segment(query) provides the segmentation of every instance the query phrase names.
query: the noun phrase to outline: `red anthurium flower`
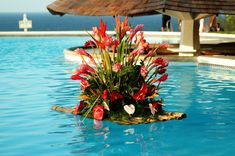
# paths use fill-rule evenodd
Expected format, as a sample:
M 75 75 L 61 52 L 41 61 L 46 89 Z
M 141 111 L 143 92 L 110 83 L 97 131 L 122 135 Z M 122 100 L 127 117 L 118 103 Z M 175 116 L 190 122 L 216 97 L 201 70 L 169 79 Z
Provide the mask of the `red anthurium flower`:
M 114 91 L 114 93 L 113 91 L 110 95 L 110 101 L 112 102 L 116 100 L 124 98 L 124 96 L 119 93 Z
M 156 111 L 161 111 L 162 109 L 162 105 L 157 101 L 153 101 L 152 104 Z
M 112 68 L 113 72 L 115 72 L 115 73 L 119 71 L 121 68 L 121 64 L 119 63 L 115 63 L 117 64 L 114 64 Z
M 130 35 L 128 39 L 128 42 L 131 41 L 138 31 L 142 30 L 144 26 L 143 24 L 140 24 L 136 26 L 135 29 L 130 30 Z
M 76 76 L 77 75 L 91 75 L 91 73 L 95 73 L 96 72 L 95 69 L 94 69 L 87 64 L 81 64 L 77 70 L 76 68 L 74 72 Z
M 105 89 L 102 94 L 103 95 L 101 95 L 104 100 L 107 100 L 108 99 L 108 95 L 109 93 L 107 89 Z
M 86 47 L 91 46 L 92 47 L 96 47 L 96 45 L 94 41 L 90 40 L 89 40 L 85 42 L 84 46 Z
M 148 73 L 146 66 L 141 66 L 140 73 L 143 77 L 146 77 L 147 75 L 147 71 Z
M 166 81 L 168 77 L 168 74 L 166 73 L 163 75 L 158 79 L 156 80 L 159 82 Z
M 74 109 L 74 115 L 77 115 L 80 110 L 84 107 L 84 100 L 83 100 L 79 102 L 81 103 L 80 104 L 75 106 Z
M 91 67 L 87 64 L 81 64 L 80 67 L 81 71 L 87 71 L 95 73 L 96 72 L 94 68 Z
M 86 79 L 82 79 L 81 81 L 81 85 L 83 92 L 89 85 L 89 84 L 87 80 Z
M 93 115 L 94 119 L 98 120 L 102 120 L 103 118 L 104 110 L 102 105 L 96 105 L 95 107 L 94 105 L 93 111 Z
M 141 100 L 141 101 L 145 99 L 145 96 L 147 92 L 147 87 L 149 86 L 145 83 L 146 84 L 143 84 L 139 91 L 132 96 L 134 100 L 139 101 L 137 100 Z

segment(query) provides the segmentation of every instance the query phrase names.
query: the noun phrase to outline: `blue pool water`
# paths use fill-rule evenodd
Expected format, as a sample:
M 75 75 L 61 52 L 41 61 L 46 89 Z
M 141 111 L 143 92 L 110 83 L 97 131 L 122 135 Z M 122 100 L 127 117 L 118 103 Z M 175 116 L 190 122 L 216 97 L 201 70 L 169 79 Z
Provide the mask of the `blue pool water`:
M 65 37 L 57 38 L 52 37 L 12 38 L 0 38 L 0 133 L 0 152 L 2 156 L 39 155 L 87 155 L 91 156 L 100 155 L 132 155 L 136 156 L 177 155 L 232 155 L 235 151 L 235 71 L 221 68 L 204 66 L 198 66 L 194 63 L 171 63 L 169 67 L 169 78 L 161 92 L 167 106 L 164 108 L 169 111 L 187 112 L 188 118 L 178 121 L 172 121 L 128 126 L 104 121 L 102 129 L 94 129 L 92 119 L 86 119 L 84 124 L 79 122 L 80 117 L 67 114 L 60 113 L 50 110 L 51 106 L 55 105 L 68 106 L 74 106 L 78 99 L 76 97 L 79 93 L 78 88 L 79 86 L 78 81 L 73 81 L 69 80 L 70 74 L 64 71 L 75 68 L 76 64 L 65 61 L 63 55 L 63 48 L 81 45 L 86 38 Z

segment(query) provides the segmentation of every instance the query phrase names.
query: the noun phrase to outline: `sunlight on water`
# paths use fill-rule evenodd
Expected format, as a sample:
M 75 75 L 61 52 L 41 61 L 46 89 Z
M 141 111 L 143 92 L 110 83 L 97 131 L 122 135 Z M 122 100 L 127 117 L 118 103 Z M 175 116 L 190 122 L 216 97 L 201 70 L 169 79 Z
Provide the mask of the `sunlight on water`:
M 169 78 L 167 82 L 163 84 L 163 88 L 160 93 L 165 100 L 166 105 L 165 110 L 184 112 L 188 115 L 187 118 L 179 121 L 171 121 L 148 124 L 136 125 L 120 125 L 106 121 L 99 123 L 94 123 L 92 119 L 87 119 L 82 124 L 80 116 L 74 117 L 73 115 L 61 113 L 50 110 L 51 106 L 58 105 L 72 107 L 80 100 L 76 97 L 80 92 L 80 87 L 79 82 L 70 80 L 70 74 L 64 71 L 76 68 L 77 64 L 66 62 L 63 56 L 63 49 L 69 47 L 80 45 L 87 39 L 76 37 L 63 37 L 59 38 L 51 37 L 39 37 L 25 38 L 21 37 L 11 38 L 0 38 L 0 56 L 0 114 L 0 151 L 1 155 L 90 155 L 144 155 L 148 156 L 163 155 L 230 155 L 235 152 L 234 144 L 235 136 L 235 104 L 235 71 L 219 68 L 204 66 L 198 66 L 194 63 L 177 63 L 171 62 L 168 70 Z

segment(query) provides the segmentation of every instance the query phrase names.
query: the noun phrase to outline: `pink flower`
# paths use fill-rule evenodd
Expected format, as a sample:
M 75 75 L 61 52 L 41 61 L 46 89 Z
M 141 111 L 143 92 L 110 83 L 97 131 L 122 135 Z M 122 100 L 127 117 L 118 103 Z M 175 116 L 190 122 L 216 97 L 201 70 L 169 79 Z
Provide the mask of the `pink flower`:
M 83 92 L 89 85 L 89 84 L 87 80 L 86 79 L 82 79 L 81 81 L 81 85 Z
M 77 53 L 83 56 L 85 56 L 89 58 L 92 63 L 96 63 L 95 62 L 92 56 L 87 52 L 83 49 L 82 48 L 78 48 L 74 51 Z
M 103 111 L 103 106 L 101 105 L 96 105 L 95 107 L 94 105 L 93 111 L 93 115 L 94 119 L 98 120 L 102 120 L 103 119 L 104 109 Z
M 154 50 L 150 50 L 146 56 L 146 58 L 149 57 L 153 57 L 157 54 L 156 53 Z
M 166 49 L 170 47 L 170 45 L 165 43 L 160 44 L 158 45 L 158 49 Z
M 98 28 L 99 27 L 92 27 L 93 35 L 94 35 L 94 39 L 98 40 L 99 42 L 100 38 Z
M 119 93 L 114 91 L 114 93 L 113 91 L 110 95 L 110 101 L 113 102 L 116 100 L 124 98 L 124 96 Z
M 113 72 L 117 73 L 121 68 L 121 64 L 119 63 L 115 63 L 117 64 L 114 64 L 112 68 Z
M 134 100 L 138 101 L 139 100 L 143 101 L 145 98 L 146 92 L 147 94 L 147 89 L 148 85 L 146 83 L 144 84 L 143 84 L 139 91 L 132 96 Z
M 144 48 L 140 47 L 138 47 L 138 48 L 133 50 L 129 55 L 128 57 L 130 57 L 142 54 L 144 53 Z
M 147 75 L 147 71 L 148 73 L 146 66 L 142 65 L 144 66 L 141 66 L 140 73 L 143 77 L 146 77 Z
M 144 36 L 144 32 L 143 31 L 139 32 L 135 37 L 135 39 L 134 43 L 137 43 L 141 41 L 144 37 L 143 34 Z
M 130 35 L 128 39 L 128 42 L 130 42 L 136 34 L 137 32 L 143 29 L 144 25 L 142 24 L 140 24 L 136 26 L 135 29 L 130 30 Z

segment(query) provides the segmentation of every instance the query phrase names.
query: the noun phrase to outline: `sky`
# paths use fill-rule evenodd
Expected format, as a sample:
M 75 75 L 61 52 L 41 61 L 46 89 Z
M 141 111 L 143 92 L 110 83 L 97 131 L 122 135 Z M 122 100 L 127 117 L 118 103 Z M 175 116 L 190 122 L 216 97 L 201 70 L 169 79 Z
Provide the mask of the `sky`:
M 55 1 L 56 0 L 0 0 L 0 13 L 7 12 L 7 13 L 12 12 L 26 12 L 24 13 L 31 12 L 47 12 L 47 11 L 46 7 L 51 3 Z

